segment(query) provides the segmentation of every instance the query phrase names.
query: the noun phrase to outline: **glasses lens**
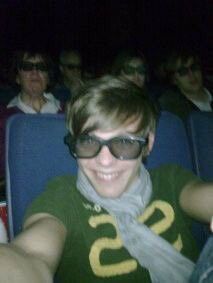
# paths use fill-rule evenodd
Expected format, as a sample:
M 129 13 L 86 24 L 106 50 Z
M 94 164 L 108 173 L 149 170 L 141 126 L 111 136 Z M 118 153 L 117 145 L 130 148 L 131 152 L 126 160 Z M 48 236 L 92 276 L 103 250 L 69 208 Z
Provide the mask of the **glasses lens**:
M 81 70 L 81 65 L 69 64 L 65 64 L 64 66 L 70 70 Z
M 180 67 L 177 71 L 177 72 L 180 76 L 184 76 L 188 74 L 189 69 L 186 67 Z
M 33 71 L 31 70 L 35 69 L 42 72 L 46 72 L 48 69 L 45 63 L 41 62 L 37 63 L 34 63 L 25 61 L 23 62 L 22 63 L 19 68 L 24 71 Z
M 200 65 L 196 63 L 192 64 L 190 68 L 192 72 L 194 72 L 200 70 Z
M 108 147 L 112 155 L 116 158 L 122 160 L 129 160 L 138 158 L 141 153 L 142 149 L 147 143 L 147 138 L 131 137 L 117 137 L 107 140 L 101 140 L 96 137 L 87 135 L 80 135 L 76 140 L 69 134 L 65 137 L 64 141 L 69 147 L 70 151 L 75 157 L 80 158 L 92 158 L 98 155 L 101 149 L 104 145 Z
M 47 72 L 48 70 L 48 68 L 45 63 L 39 62 L 41 63 L 38 63 L 34 64 L 35 69 L 42 72 Z
M 200 70 L 200 68 L 199 64 L 194 63 L 188 67 L 184 67 L 184 66 L 179 68 L 177 71 L 177 73 L 181 76 L 186 76 L 189 72 L 190 69 L 192 71 L 190 72 L 195 72 L 199 70 Z
M 136 69 L 137 72 L 141 75 L 145 75 L 146 73 L 146 69 L 144 65 L 139 65 Z
M 101 145 L 99 141 L 93 137 L 88 135 L 81 135 L 83 136 L 79 136 L 76 140 L 75 147 L 75 152 L 78 158 L 91 158 L 97 155 L 101 147 Z
M 20 69 L 24 71 L 31 71 L 33 68 L 33 64 L 29 62 L 22 62 L 21 66 L 20 64 Z
M 128 65 L 123 68 L 125 69 L 123 69 L 125 74 L 128 75 L 132 75 L 136 72 L 140 74 L 141 75 L 145 75 L 146 73 L 146 69 L 144 65 L 140 65 L 136 67 L 133 67 Z
M 118 138 L 113 138 L 109 143 L 109 147 L 112 154 L 117 158 L 123 160 L 135 159 L 136 158 L 140 155 L 142 147 L 142 143 L 138 140 L 132 138 L 124 137 L 116 137 Z
M 132 67 L 127 65 L 128 66 L 125 66 L 123 70 L 126 75 L 131 75 L 135 73 L 136 69 Z

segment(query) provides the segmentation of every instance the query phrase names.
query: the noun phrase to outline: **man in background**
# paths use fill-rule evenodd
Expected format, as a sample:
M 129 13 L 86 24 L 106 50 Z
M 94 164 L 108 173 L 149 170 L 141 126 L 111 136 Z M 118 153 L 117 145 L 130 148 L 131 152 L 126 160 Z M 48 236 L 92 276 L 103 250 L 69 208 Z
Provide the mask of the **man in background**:
M 203 79 L 203 75 L 200 61 L 197 55 L 192 52 L 184 51 L 179 51 L 171 54 L 168 58 L 165 66 L 165 70 L 168 78 L 173 88 L 167 91 L 159 98 L 159 102 L 161 106 L 162 110 L 170 111 L 178 116 L 184 120 L 193 111 L 212 111 L 212 105 L 213 99 L 211 91 L 204 86 Z
M 79 52 L 74 50 L 64 50 L 60 53 L 59 60 L 59 82 L 56 86 L 53 92 L 56 98 L 58 98 L 60 101 L 65 102 L 75 93 L 78 87 L 82 85 L 82 60 L 81 56 Z

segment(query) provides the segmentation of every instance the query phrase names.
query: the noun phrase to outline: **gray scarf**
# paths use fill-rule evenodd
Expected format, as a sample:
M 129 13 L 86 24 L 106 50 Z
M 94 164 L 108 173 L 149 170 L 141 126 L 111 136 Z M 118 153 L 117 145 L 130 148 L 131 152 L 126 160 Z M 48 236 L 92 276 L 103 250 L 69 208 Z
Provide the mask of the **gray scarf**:
M 96 204 L 98 204 L 109 212 L 109 214 L 115 217 L 123 243 L 126 248 L 133 257 L 137 259 L 141 266 L 149 270 L 151 279 L 153 283 L 187 283 L 194 267 L 194 263 L 182 255 L 170 244 L 165 240 L 153 232 L 145 225 L 137 221 L 137 217 L 143 213 L 151 198 L 152 190 L 152 186 L 150 176 L 142 163 L 141 168 L 140 177 L 133 183 L 128 191 L 123 193 L 119 198 L 113 199 L 104 198 L 98 195 L 83 172 L 79 168 L 77 183 L 77 188 L 86 199 Z

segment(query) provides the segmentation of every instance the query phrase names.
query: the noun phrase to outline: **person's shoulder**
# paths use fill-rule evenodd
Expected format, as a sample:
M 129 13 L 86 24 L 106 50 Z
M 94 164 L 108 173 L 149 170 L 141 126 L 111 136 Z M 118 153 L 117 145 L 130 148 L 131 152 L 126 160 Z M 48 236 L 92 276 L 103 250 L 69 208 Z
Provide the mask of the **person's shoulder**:
M 57 113 L 64 113 L 65 109 L 65 103 L 64 103 L 57 98 L 56 98 L 52 92 L 45 92 L 44 95 L 45 97 L 49 102 L 50 103 L 54 105 L 55 105 L 56 109 L 57 109 Z
M 41 193 L 41 197 L 42 201 L 48 199 L 48 200 L 53 199 L 54 201 L 57 197 L 58 198 L 66 200 L 71 197 L 72 198 L 76 193 L 76 176 L 68 175 L 63 175 L 59 176 L 56 176 L 46 181 L 44 189 L 42 195 Z
M 8 108 L 6 105 L 0 105 L 0 118 L 2 119 L 6 119 L 10 116 L 17 113 L 20 113 L 19 109 L 16 107 L 15 106 L 13 107 Z
M 174 178 L 176 181 L 184 176 L 188 178 L 198 178 L 194 173 L 193 171 L 188 168 L 184 168 L 184 167 L 178 164 L 172 163 L 168 163 L 170 164 L 163 164 L 155 168 L 149 169 L 149 171 L 151 178 L 161 178 L 165 179 L 165 180 L 169 178 Z
M 188 170 L 184 168 L 180 165 L 175 163 L 165 163 L 167 164 L 162 164 L 157 167 L 149 169 L 149 171 L 151 174 L 160 173 L 167 171 L 172 171 L 181 170 L 185 170 L 183 171 Z
M 181 99 L 182 97 L 181 93 L 177 87 L 173 86 L 168 86 L 161 94 L 159 98 L 159 102 L 161 103 L 165 101 L 175 101 L 175 99 Z
M 51 188 L 52 187 L 57 186 L 57 187 L 62 185 L 63 187 L 67 186 L 71 187 L 69 186 L 76 186 L 76 179 L 77 177 L 73 175 L 63 175 L 59 176 L 56 176 L 51 179 L 47 182 L 47 186 Z
M 185 168 L 177 164 L 165 164 L 160 166 L 153 169 L 149 170 L 151 179 L 153 183 L 154 184 L 158 186 L 158 184 L 168 185 L 173 187 L 179 190 L 189 183 L 189 182 L 196 181 L 200 181 L 200 178 L 194 174 L 194 172 L 188 168 Z
M 53 88 L 52 92 L 55 98 L 57 98 L 59 101 L 64 102 L 65 102 L 70 99 L 71 95 L 72 95 L 70 89 L 68 88 L 63 84 L 60 84 L 56 85 L 54 89 Z

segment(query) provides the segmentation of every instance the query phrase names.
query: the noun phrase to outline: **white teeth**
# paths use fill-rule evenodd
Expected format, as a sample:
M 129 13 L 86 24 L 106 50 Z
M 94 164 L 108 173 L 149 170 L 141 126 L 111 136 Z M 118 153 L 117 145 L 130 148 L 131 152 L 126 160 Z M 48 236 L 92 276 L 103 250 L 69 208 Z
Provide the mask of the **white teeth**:
M 107 173 L 97 172 L 97 174 L 98 178 L 108 181 L 115 179 L 118 175 L 118 173 L 109 173 L 111 174 Z

